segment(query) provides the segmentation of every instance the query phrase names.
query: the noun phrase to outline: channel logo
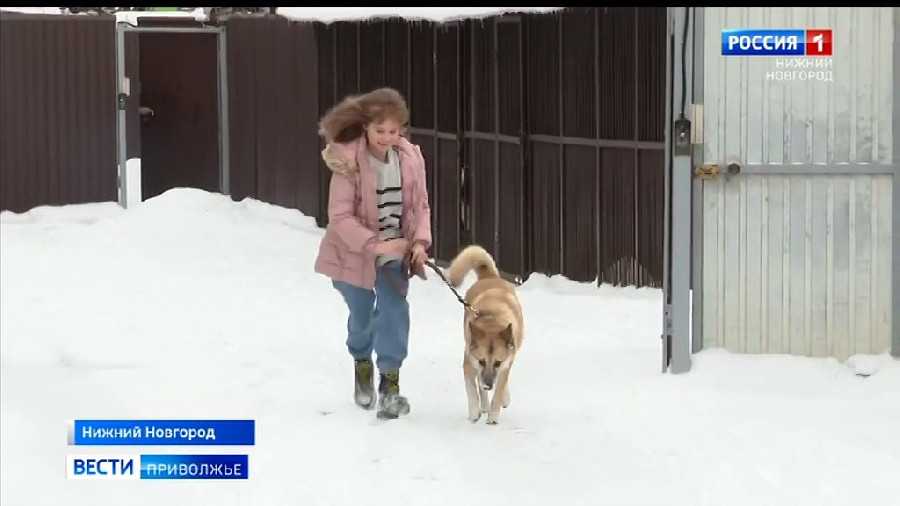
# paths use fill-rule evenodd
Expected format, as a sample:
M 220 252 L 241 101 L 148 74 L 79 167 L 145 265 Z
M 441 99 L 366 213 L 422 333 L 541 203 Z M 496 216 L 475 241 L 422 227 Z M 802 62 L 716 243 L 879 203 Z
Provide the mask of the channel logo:
M 87 479 L 114 480 L 140 480 L 140 455 L 117 455 L 95 454 L 93 455 L 67 455 L 66 459 L 67 479 L 76 479 L 83 480 Z
M 66 455 L 66 479 L 87 480 L 244 480 L 249 478 L 248 455 L 202 454 L 87 454 L 83 455 Z
M 802 56 L 813 57 L 818 56 L 831 57 L 833 53 L 833 31 L 829 29 L 734 29 L 722 31 L 721 50 L 722 56 Z

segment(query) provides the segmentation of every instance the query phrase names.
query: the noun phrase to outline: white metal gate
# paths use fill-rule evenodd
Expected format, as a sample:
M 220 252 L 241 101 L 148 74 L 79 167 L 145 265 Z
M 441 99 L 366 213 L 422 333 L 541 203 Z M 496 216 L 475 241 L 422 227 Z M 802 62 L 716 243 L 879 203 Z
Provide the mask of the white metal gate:
M 749 8 L 696 8 L 693 100 L 695 104 L 693 164 L 709 168 L 694 180 L 693 229 L 693 351 L 717 346 L 737 353 L 783 353 L 844 359 L 855 354 L 879 354 L 891 349 L 900 354 L 896 319 L 898 274 L 898 218 L 895 147 L 899 125 L 895 125 L 896 8 L 853 7 Z M 740 28 L 833 28 L 833 66 L 812 58 L 725 57 L 721 55 L 721 30 Z M 817 78 L 784 80 L 784 71 L 824 71 Z

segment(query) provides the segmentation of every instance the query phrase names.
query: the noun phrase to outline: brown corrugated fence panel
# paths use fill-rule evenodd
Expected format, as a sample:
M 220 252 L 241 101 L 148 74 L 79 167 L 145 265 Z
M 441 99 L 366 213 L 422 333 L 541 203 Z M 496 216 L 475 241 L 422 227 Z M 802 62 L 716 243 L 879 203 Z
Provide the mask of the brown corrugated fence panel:
M 498 168 L 497 188 L 498 208 L 496 231 L 498 250 L 495 254 L 498 267 L 508 273 L 523 274 L 523 197 L 522 193 L 523 169 L 522 149 L 521 144 L 498 140 L 495 145 Z M 518 140 L 522 129 L 522 82 L 524 78 L 522 61 L 521 24 L 515 16 L 499 21 L 495 26 L 496 33 L 497 83 L 496 95 L 498 115 L 496 133 Z
M 561 205 L 562 190 L 560 150 L 559 145 L 531 140 L 526 152 L 531 183 L 528 193 L 528 211 L 530 226 L 528 247 L 531 271 L 550 275 L 560 273 L 562 267 L 561 242 L 562 226 Z M 542 16 L 527 16 L 525 28 L 525 71 L 527 75 L 525 92 L 526 96 L 527 122 L 526 128 L 529 134 L 560 135 L 559 15 Z
M 0 15 L 0 111 L 0 209 L 21 212 L 43 205 L 59 205 L 117 200 L 115 26 L 114 17 L 76 17 L 4 14 Z
M 637 218 L 638 241 L 637 254 L 637 261 L 644 276 L 639 285 L 661 287 L 663 276 L 664 204 L 665 200 L 664 173 L 664 150 L 644 150 L 639 153 L 639 165 L 637 177 L 638 199 L 637 206 L 639 210 Z
M 280 50 L 279 52 L 289 57 L 282 65 L 294 74 L 296 80 L 292 82 L 282 79 L 280 92 L 291 98 L 281 106 L 287 106 L 292 115 L 293 122 L 282 124 L 285 129 L 278 133 L 284 141 L 282 148 L 284 150 L 283 171 L 295 174 L 295 181 L 297 200 L 296 207 L 304 214 L 318 219 L 318 214 L 321 207 L 321 180 L 325 174 L 320 169 L 320 142 L 317 133 L 318 129 L 319 109 L 318 56 L 316 42 L 315 27 L 313 23 L 289 23 L 281 24 L 282 39 L 277 42 L 277 48 L 288 47 L 297 48 L 297 52 Z M 276 64 L 276 78 L 283 76 L 284 70 Z
M 561 273 L 561 226 L 562 222 L 561 209 L 562 186 L 560 165 L 559 146 L 555 144 L 531 142 L 531 169 L 533 180 L 533 192 L 529 207 L 532 227 L 530 248 L 533 260 L 533 272 L 551 275 Z
M 459 85 L 460 74 L 458 49 L 459 39 L 462 35 L 462 29 L 458 24 L 449 26 L 438 26 L 435 30 L 436 41 L 437 45 L 435 56 L 437 64 L 435 68 L 436 105 L 436 129 L 441 132 L 456 133 L 460 114 L 460 106 L 457 93 Z
M 335 43 L 335 28 L 333 24 L 316 23 L 315 30 L 318 58 L 318 72 L 319 106 L 318 115 L 315 120 L 317 125 L 319 120 L 336 102 L 335 91 L 335 61 L 334 57 Z M 319 168 L 319 207 L 317 217 L 317 224 L 324 227 L 327 223 L 328 190 L 330 183 L 330 173 L 320 156 L 317 160 Z M 324 140 L 319 139 L 319 147 L 324 149 Z
M 482 132 L 492 132 L 494 128 L 494 81 L 493 36 L 494 26 L 492 22 L 478 21 L 473 21 L 470 27 L 470 50 L 467 55 L 471 69 L 470 80 L 467 84 L 469 97 L 470 119 L 466 129 Z
M 435 76 L 436 67 L 434 62 L 435 42 L 435 32 L 433 23 L 410 23 L 408 35 L 410 86 L 409 93 L 406 97 L 410 113 L 410 128 L 434 130 L 436 117 Z M 410 139 L 419 145 L 426 163 L 426 184 L 432 211 L 432 233 L 433 245 L 430 252 L 433 255 L 443 239 L 440 228 L 440 217 L 441 196 L 438 191 L 442 168 L 441 163 L 444 159 L 439 149 L 437 140 L 433 135 L 417 134 Z
M 498 122 L 499 134 L 518 137 L 522 124 L 521 96 L 522 92 L 521 88 L 523 76 L 521 61 L 522 53 L 520 23 L 514 21 L 510 22 L 501 22 L 496 25 L 497 49 L 497 93 L 499 117 Z
M 601 234 L 600 239 L 600 282 L 616 285 L 629 285 L 637 283 L 634 275 L 635 251 L 635 178 L 634 153 L 632 149 L 606 148 L 601 150 L 599 208 Z
M 638 206 L 637 228 L 638 232 L 637 260 L 642 278 L 638 281 L 638 286 L 662 287 L 663 269 L 665 177 L 665 161 L 663 144 L 665 136 L 665 118 L 666 12 L 662 9 L 638 9 L 638 26 L 637 35 L 639 40 L 637 77 L 639 85 L 638 104 L 638 141 L 660 142 L 660 149 L 641 151 L 638 157 L 639 169 L 637 182 Z
M 597 10 L 597 23 L 599 99 L 599 138 L 611 140 L 635 140 L 637 131 L 636 110 L 636 97 L 638 86 L 636 82 L 636 35 L 635 30 L 636 8 L 609 8 Z M 599 282 L 617 285 L 632 285 L 638 283 L 635 271 L 636 257 L 636 220 L 635 153 L 634 149 L 601 148 L 599 212 L 600 220 L 600 248 Z
M 314 29 L 312 24 L 291 22 L 281 18 L 264 18 L 271 27 L 267 37 L 271 46 L 266 50 L 270 57 L 269 66 L 260 76 L 271 79 L 271 100 L 267 105 L 267 117 L 257 118 L 268 127 L 272 146 L 271 151 L 274 156 L 275 204 L 295 208 L 308 215 L 314 215 L 318 208 L 318 143 L 315 138 L 315 129 L 308 127 L 314 123 L 318 108 L 317 81 L 308 77 L 314 76 L 317 63 L 314 43 L 309 36 Z M 278 51 L 277 48 L 293 48 L 297 51 Z
M 636 63 L 635 58 L 636 37 L 635 30 L 636 8 L 603 8 L 597 10 L 598 21 L 599 81 L 599 127 L 598 138 L 614 140 L 633 140 L 635 136 Z
M 493 20 L 469 22 L 468 31 L 468 41 L 466 55 L 470 68 L 469 81 L 465 83 L 467 88 L 466 103 L 469 113 L 466 118 L 465 131 L 493 132 L 495 128 L 495 106 L 494 87 L 495 69 L 493 55 Z M 496 191 L 493 141 L 482 139 L 466 138 L 465 143 L 467 174 L 467 202 L 470 209 L 471 221 L 468 225 L 472 243 L 480 245 L 490 252 L 494 252 L 495 248 L 494 231 L 496 227 L 495 212 Z
M 563 274 L 573 280 L 587 282 L 594 281 L 597 277 L 597 235 L 598 229 L 595 208 L 597 201 L 597 149 L 590 146 L 566 145 L 564 149 L 563 185 L 564 189 L 562 228 L 565 244 L 563 250 Z
M 563 150 L 563 195 L 562 232 L 563 236 L 562 275 L 577 281 L 594 281 L 597 277 L 597 229 L 595 207 L 597 187 L 597 148 L 589 146 L 564 145 Z M 597 117 L 597 89 L 595 85 L 596 49 L 593 43 L 594 20 L 591 9 L 572 9 L 560 15 L 562 52 L 560 73 L 562 94 L 562 135 L 571 137 L 595 139 Z
M 255 168 L 257 176 L 256 198 L 269 203 L 291 207 L 293 203 L 283 202 L 282 194 L 279 190 L 283 188 L 277 150 L 279 133 L 276 126 L 279 116 L 287 112 L 285 107 L 279 103 L 286 97 L 278 96 L 278 81 L 291 80 L 296 78 L 291 73 L 289 68 L 276 68 L 276 63 L 286 63 L 278 56 L 289 52 L 279 51 L 274 42 L 276 26 L 271 21 L 257 18 L 253 20 L 253 38 L 247 42 L 252 44 L 252 57 L 255 61 L 255 73 L 256 85 L 255 108 L 253 120 L 256 134 L 256 149 Z M 294 162 L 298 165 L 302 165 L 303 159 L 298 157 Z M 299 170 L 300 166 L 295 166 L 293 170 Z M 283 132 L 289 136 L 291 132 Z
M 432 202 L 432 232 L 435 240 L 432 254 L 439 258 L 452 258 L 459 250 L 459 201 L 460 187 L 457 167 L 458 163 L 457 142 L 454 140 L 438 139 L 438 157 L 430 171 L 435 172 L 436 190 L 436 204 Z
M 595 138 L 596 133 L 597 103 L 597 89 L 595 85 L 595 47 L 593 43 L 594 22 L 593 9 L 574 8 L 563 12 L 561 16 L 562 52 L 560 76 L 562 81 L 562 112 L 563 122 L 562 135 L 572 137 Z M 623 80 L 623 76 L 617 76 L 619 80 Z M 618 52 L 622 52 L 620 47 Z
M 386 20 L 384 24 L 384 54 L 390 56 L 385 58 L 384 85 L 397 89 L 402 95 L 408 99 L 410 91 L 410 62 L 408 57 L 409 53 L 409 26 L 401 20 Z
M 554 14 L 541 16 L 527 16 L 526 35 L 526 64 L 528 75 L 526 91 L 528 118 L 528 133 L 535 134 L 560 135 L 559 113 L 560 109 L 559 40 L 559 16 Z
M 309 216 L 315 216 L 320 206 L 320 180 L 324 174 L 319 170 L 320 150 L 320 142 L 317 134 L 318 126 L 318 65 L 314 24 L 306 23 L 288 22 L 282 26 L 281 32 L 286 37 L 279 41 L 273 51 L 283 55 L 281 61 L 276 63 L 275 79 L 283 78 L 283 67 L 293 70 L 294 81 L 284 81 L 280 90 L 286 96 L 292 96 L 295 100 L 286 102 L 290 108 L 287 112 L 292 115 L 293 122 L 284 124 L 287 129 L 277 132 L 284 143 L 295 150 L 292 157 L 290 149 L 286 149 L 286 158 L 281 160 L 283 172 L 296 172 L 297 198 L 297 209 Z M 282 51 L 281 47 L 295 47 L 297 51 Z
M 435 128 L 435 113 L 434 74 L 435 70 L 434 61 L 435 39 L 434 26 L 430 23 L 415 23 L 410 26 L 410 60 L 411 82 L 410 94 L 407 98 L 411 112 L 411 127 L 431 129 Z
M 264 17 L 230 18 L 227 22 L 230 101 L 233 105 L 230 120 L 232 194 L 237 198 L 251 196 L 262 201 L 299 210 L 310 217 L 320 213 L 320 144 L 316 133 L 319 114 L 318 57 L 314 24 L 291 21 L 281 16 Z
M 453 138 L 437 138 L 438 156 L 430 170 L 436 172 L 433 208 L 433 233 L 436 237 L 433 253 L 437 258 L 451 258 L 459 251 L 460 241 L 460 146 L 456 136 L 459 125 L 461 105 L 458 92 L 460 76 L 459 45 L 462 29 L 459 24 L 435 26 L 434 30 L 435 48 L 434 84 L 435 92 L 434 115 L 435 129 L 443 134 L 451 134 Z
M 638 39 L 640 43 L 638 47 L 638 60 L 637 77 L 639 88 L 638 101 L 638 140 L 664 143 L 665 127 L 666 31 L 666 9 L 638 9 Z M 664 159 L 661 151 L 659 161 L 660 170 L 664 168 Z M 660 214 L 660 220 L 664 219 Z
M 467 148 L 468 162 L 470 167 L 471 207 L 472 220 L 471 229 L 473 242 L 482 246 L 489 251 L 493 251 L 495 247 L 494 232 L 496 228 L 495 212 L 497 184 L 494 182 L 497 176 L 494 161 L 494 145 L 493 141 L 477 139 L 469 139 Z
M 520 275 L 524 273 L 524 254 L 525 248 L 523 232 L 524 228 L 523 214 L 525 210 L 523 191 L 521 148 L 518 144 L 504 143 L 499 143 L 499 187 L 498 192 L 499 198 L 497 231 L 499 250 L 496 261 L 499 268 L 505 272 Z
M 359 91 L 364 93 L 385 86 L 386 60 L 397 55 L 385 55 L 386 29 L 384 21 L 373 21 L 354 24 L 358 30 L 357 40 L 359 45 L 358 50 L 359 74 Z
M 291 57 L 286 66 L 293 70 L 296 80 L 292 83 L 288 82 L 282 83 L 282 92 L 287 95 L 293 97 L 293 101 L 287 102 L 288 112 L 292 112 L 296 130 L 289 130 L 280 132 L 287 146 L 293 146 L 299 161 L 287 164 L 283 169 L 296 173 L 297 197 L 297 208 L 305 215 L 318 218 L 318 213 L 321 206 L 321 185 L 324 174 L 320 169 L 320 143 L 318 135 L 319 125 L 319 80 L 315 77 L 319 72 L 319 62 L 316 41 L 315 25 L 311 23 L 294 23 L 284 25 L 283 32 L 289 27 L 291 36 L 280 42 L 278 48 L 285 44 L 299 49 L 297 53 L 289 51 L 278 51 Z M 276 67 L 276 77 L 282 73 Z
M 257 196 L 257 181 L 256 160 L 257 152 L 255 111 L 256 107 L 256 67 L 254 38 L 256 33 L 253 19 L 236 17 L 228 20 L 226 26 L 227 33 L 226 52 L 229 108 L 230 192 L 233 199 L 238 200 Z
M 358 38 L 358 23 L 342 21 L 334 23 L 334 52 L 336 64 L 334 68 L 335 72 L 335 102 L 340 101 L 346 96 L 361 92 L 359 77 L 361 63 L 359 57 L 360 42 Z

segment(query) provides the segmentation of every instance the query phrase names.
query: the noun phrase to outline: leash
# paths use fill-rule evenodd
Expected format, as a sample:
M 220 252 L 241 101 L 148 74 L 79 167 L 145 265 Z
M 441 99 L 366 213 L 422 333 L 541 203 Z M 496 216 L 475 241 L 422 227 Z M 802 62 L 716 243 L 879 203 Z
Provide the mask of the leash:
M 432 269 L 439 276 L 455 295 L 460 303 L 474 314 L 476 318 L 480 316 L 480 312 L 476 309 L 464 299 L 446 278 L 441 270 L 434 263 L 429 260 L 425 260 L 425 265 Z
M 465 300 L 452 285 L 447 279 L 439 267 L 429 260 L 425 260 L 424 264 L 436 273 L 450 289 L 456 297 L 459 302 L 468 310 L 472 312 L 477 319 L 482 314 Z M 386 267 L 382 266 L 382 273 L 389 284 L 400 298 L 406 298 L 406 291 L 395 283 Z M 404 258 L 403 263 L 406 272 L 409 272 L 409 263 Z

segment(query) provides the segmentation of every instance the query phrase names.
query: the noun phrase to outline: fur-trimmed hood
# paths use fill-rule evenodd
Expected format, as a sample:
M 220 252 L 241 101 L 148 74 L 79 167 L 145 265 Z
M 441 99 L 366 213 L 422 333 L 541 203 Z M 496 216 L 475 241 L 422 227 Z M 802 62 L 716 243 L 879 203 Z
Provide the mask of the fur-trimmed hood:
M 329 143 L 321 153 L 322 158 L 329 169 L 335 173 L 348 175 L 359 171 L 357 160 L 365 157 L 368 147 L 367 138 L 363 136 L 355 140 L 345 143 Z M 398 143 L 391 148 L 397 150 L 399 154 L 414 158 L 420 158 L 421 154 L 417 146 L 404 137 L 400 137 Z

